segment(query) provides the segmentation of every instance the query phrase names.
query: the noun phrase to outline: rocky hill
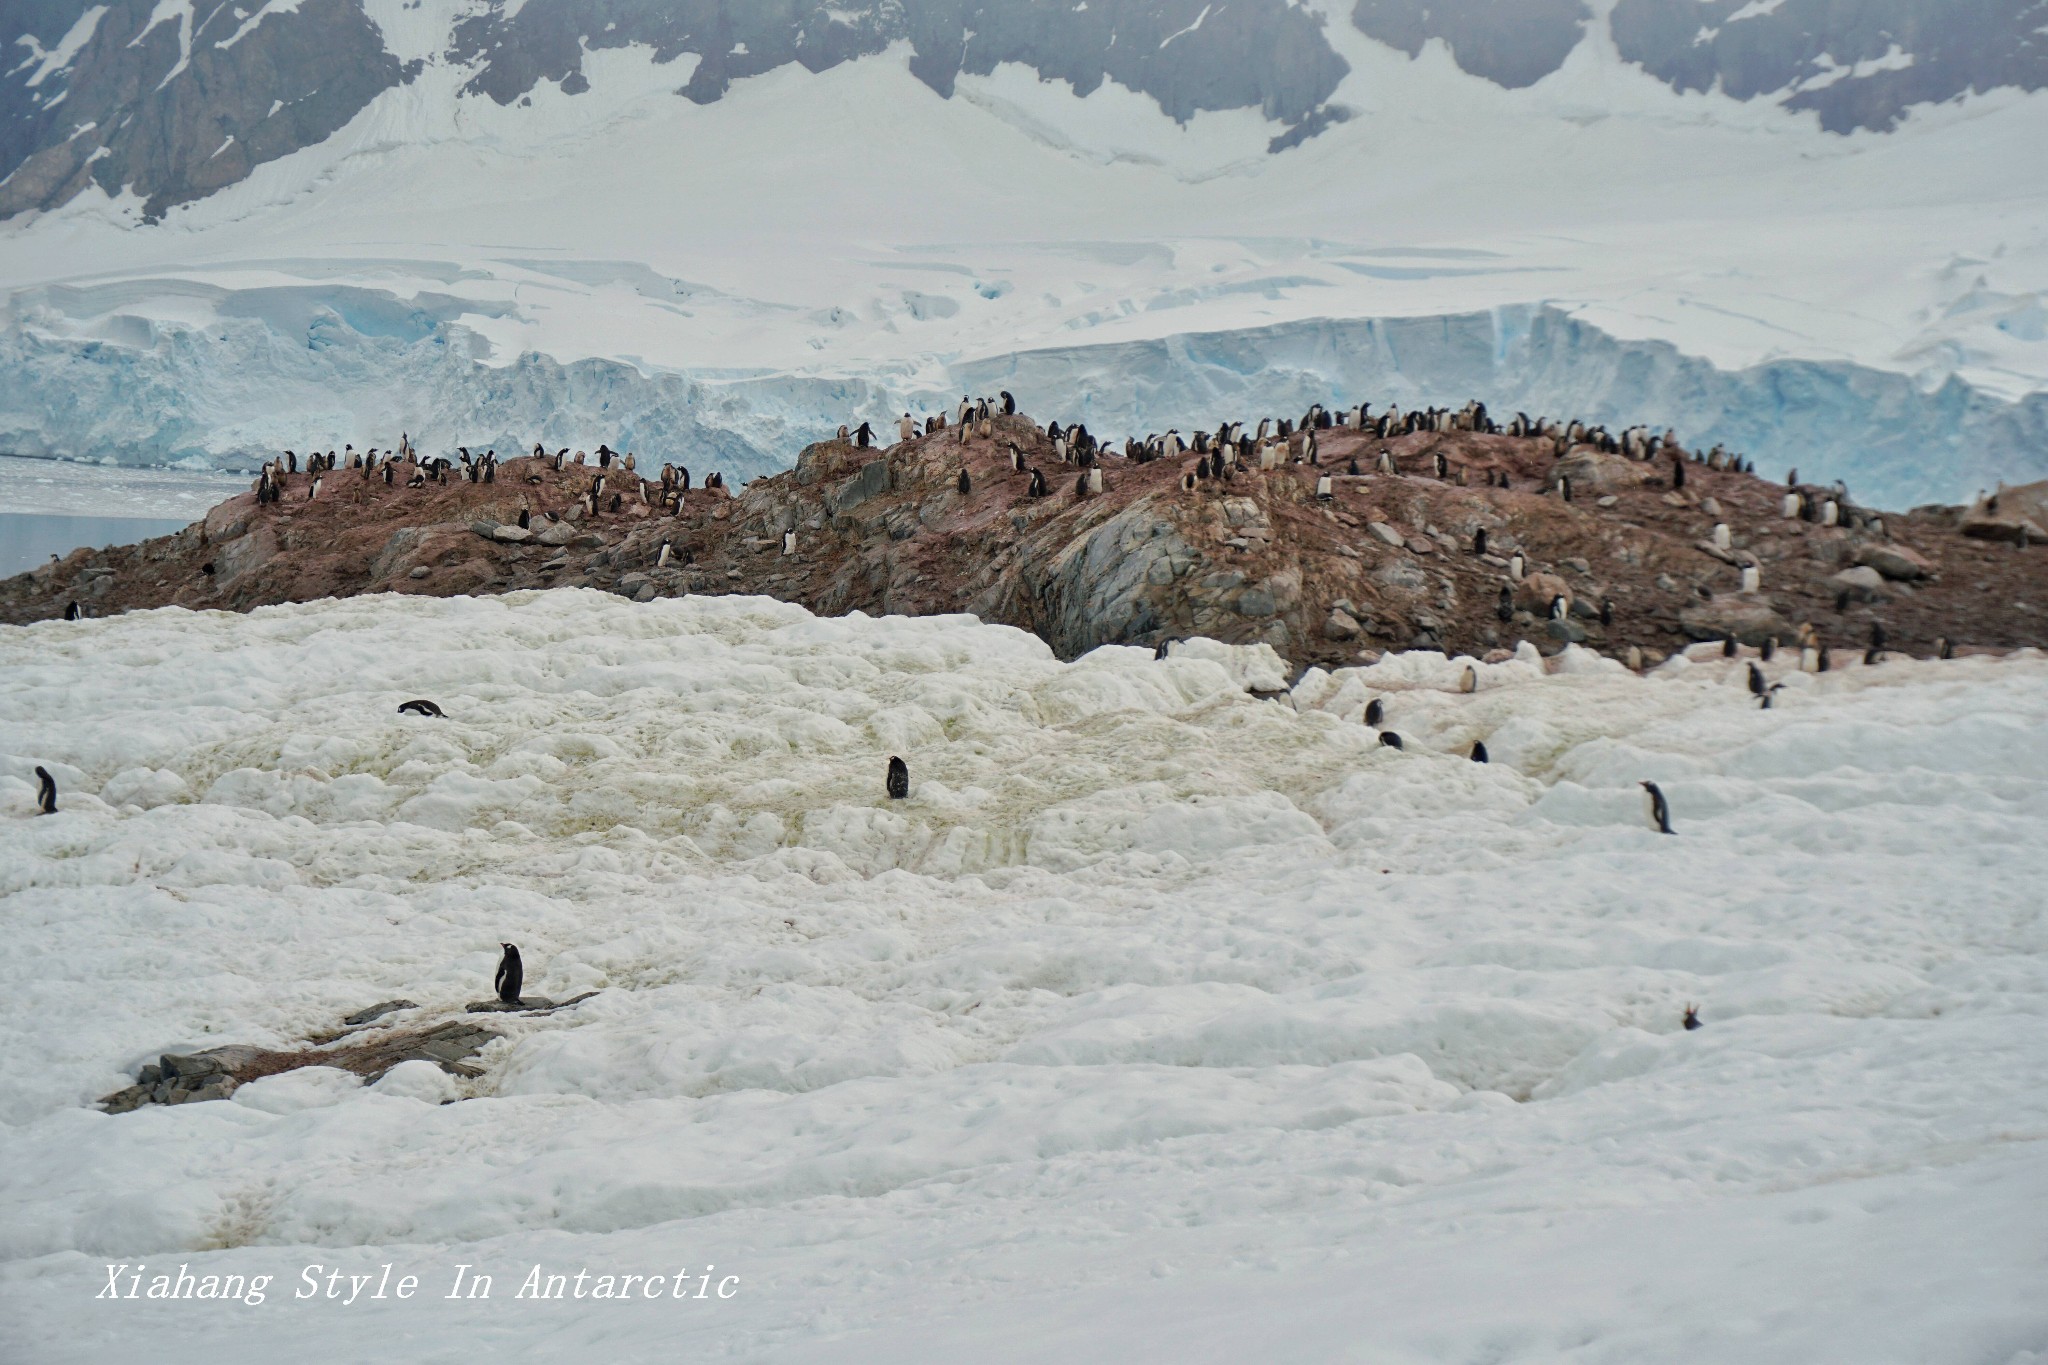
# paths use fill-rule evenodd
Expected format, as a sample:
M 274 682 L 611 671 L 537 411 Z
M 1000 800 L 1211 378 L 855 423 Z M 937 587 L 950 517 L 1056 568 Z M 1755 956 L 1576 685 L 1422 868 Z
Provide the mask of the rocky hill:
M 1339 428 L 1319 432 L 1319 466 L 1301 461 L 1301 436 L 1275 452 L 1278 467 L 1190 481 L 1199 460 L 1104 458 L 1100 493 L 1081 492 L 1084 471 L 1059 462 L 1043 428 L 1024 416 L 1001 417 L 963 443 L 957 427 L 877 450 L 834 439 L 805 448 L 794 469 L 738 491 L 693 489 L 675 514 L 642 500 L 639 478 L 614 468 L 594 513 L 588 496 L 599 469 L 526 457 L 501 464 L 494 483 L 392 484 L 344 469 L 327 474 L 317 499 L 306 474 L 290 476 L 277 503 L 241 494 L 177 535 L 107 551 L 86 550 L 0 584 L 0 618 L 13 623 L 168 605 L 229 610 L 370 591 L 454 596 L 576 584 L 643 599 L 680 594 L 761 593 L 826 613 L 969 613 L 1036 632 L 1066 657 L 1108 642 L 1154 644 L 1191 636 L 1269 644 L 1298 666 L 1352 662 L 1368 651 L 1438 647 L 1479 656 L 1526 639 L 1551 654 L 1568 642 L 1649 663 L 1694 640 L 1793 641 L 1808 625 L 1821 642 L 1861 652 L 1880 623 L 1895 650 L 2036 645 L 2048 640 L 2048 486 L 2009 490 L 1977 507 L 1876 514 L 1825 488 L 1804 489 L 1813 519 L 1785 515 L 1786 486 L 1694 459 L 1675 488 L 1674 465 L 1537 439 L 1459 431 L 1391 436 Z M 1045 475 L 1046 495 L 1029 495 L 1032 469 Z

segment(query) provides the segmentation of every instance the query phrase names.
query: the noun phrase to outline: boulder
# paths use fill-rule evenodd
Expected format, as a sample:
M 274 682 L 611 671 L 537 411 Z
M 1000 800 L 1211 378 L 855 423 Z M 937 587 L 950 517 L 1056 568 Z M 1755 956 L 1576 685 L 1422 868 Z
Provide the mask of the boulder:
M 1679 616 L 1680 625 L 1693 639 L 1708 640 L 1730 636 L 1742 644 L 1759 647 L 1775 636 L 1781 643 L 1794 639 L 1795 628 L 1761 598 L 1729 594 L 1713 598 L 1682 610 Z
M 1575 496 L 1580 493 L 1614 493 L 1641 484 L 1641 468 L 1620 454 L 1608 453 L 1591 446 L 1578 446 L 1552 465 L 1546 475 L 1543 487 L 1546 492 L 1556 489 L 1563 478 L 1570 477 Z
M 1829 577 L 1825 582 L 1829 589 L 1838 594 L 1846 591 L 1854 601 L 1875 601 L 1880 599 L 1885 579 L 1876 569 L 1866 566 L 1858 566 L 1845 569 Z
M 1907 547 L 1893 543 L 1871 542 L 1858 547 L 1855 556 L 1855 564 L 1876 570 L 1886 579 L 1908 581 L 1928 578 L 1934 571 L 1934 566 L 1928 559 Z
M 560 547 L 569 545 L 579 534 L 574 527 L 565 522 L 557 522 L 547 526 L 534 536 L 535 543 L 550 547 Z
M 1350 612 L 1340 607 L 1333 607 L 1323 625 L 1322 632 L 1324 638 L 1334 641 L 1347 641 L 1355 638 L 1363 631 L 1360 623 Z
M 1552 600 L 1561 594 L 1569 603 L 1573 596 L 1572 591 L 1562 578 L 1552 574 L 1538 572 L 1528 574 L 1517 588 L 1514 603 L 1540 616 L 1547 616 Z
M 1403 547 L 1407 539 L 1398 531 L 1384 522 L 1374 521 L 1369 526 L 1371 533 L 1387 545 L 1393 547 Z
M 534 537 L 530 529 L 514 525 L 498 525 L 492 533 L 491 538 L 499 543 L 510 544 L 524 544 Z

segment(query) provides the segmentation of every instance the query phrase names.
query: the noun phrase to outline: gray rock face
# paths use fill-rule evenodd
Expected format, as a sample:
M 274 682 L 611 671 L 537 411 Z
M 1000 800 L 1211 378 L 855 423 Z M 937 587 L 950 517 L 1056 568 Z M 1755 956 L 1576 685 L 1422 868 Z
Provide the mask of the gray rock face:
M 1353 12 L 1353 23 L 1365 34 L 1413 56 L 1432 38 L 1444 39 L 1459 67 L 1509 89 L 1528 86 L 1557 69 L 1582 38 L 1590 13 L 1582 0 L 1515 0 L 1510 5 L 1486 0 L 1360 0 Z
M 1970 0 L 1935 6 L 1919 0 L 1787 0 L 1761 5 L 1745 0 L 1619 0 L 1607 22 L 1619 54 L 1680 92 L 1716 89 L 1739 100 L 1771 99 L 1792 110 L 1814 110 L 1827 131 L 1890 130 L 1912 107 L 2006 86 L 2033 91 L 2048 85 L 2048 7 L 2039 0 Z M 1585 35 L 1593 16 L 1582 0 L 1359 0 L 1351 17 L 1361 32 L 1414 56 L 1430 40 L 1443 40 L 1461 69 L 1508 88 L 1527 86 L 1558 70 Z
M 1000 63 L 1017 61 L 1085 96 L 1109 80 L 1146 94 L 1178 122 L 1205 110 L 1256 108 L 1276 126 L 1275 151 L 1345 116 L 1325 103 L 1348 68 L 1326 41 L 1319 16 L 1286 0 L 1093 0 L 848 0 L 832 7 L 697 0 L 487 0 L 456 24 L 441 60 L 475 70 L 464 93 L 505 105 L 525 101 L 544 80 L 572 97 L 588 91 L 585 52 L 636 45 L 652 48 L 656 62 L 698 59 L 677 94 L 703 104 L 719 100 L 735 80 L 795 63 L 815 73 L 907 41 L 914 75 L 950 99 L 960 74 L 988 75 Z M 145 219 L 244 179 L 256 166 L 327 139 L 383 91 L 415 80 L 426 64 L 395 57 L 361 0 L 305 0 L 295 9 L 273 12 L 234 0 L 191 0 L 190 22 L 150 0 L 20 0 L 8 7 L 0 38 L 10 56 L 0 77 L 0 218 L 61 205 L 95 182 L 111 195 L 128 186 L 145 199 Z

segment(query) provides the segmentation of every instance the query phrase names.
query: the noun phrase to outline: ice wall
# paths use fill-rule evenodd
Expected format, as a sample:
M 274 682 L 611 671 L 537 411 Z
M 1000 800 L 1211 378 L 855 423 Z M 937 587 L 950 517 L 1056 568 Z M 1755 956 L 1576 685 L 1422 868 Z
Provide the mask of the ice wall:
M 214 321 L 202 326 L 103 314 L 90 337 L 50 324 L 66 301 L 53 296 L 0 329 L 0 451 L 142 464 L 247 467 L 275 449 L 394 443 L 402 429 L 428 450 L 610 444 L 745 479 L 788 466 L 802 446 L 843 423 L 947 406 L 962 393 L 1010 389 L 1033 415 L 1081 420 L 1111 437 L 1174 426 L 1186 431 L 1232 416 L 1297 413 L 1316 400 L 1457 404 L 1476 396 L 1495 408 L 1673 428 L 1692 446 L 1726 443 L 1775 479 L 1795 465 L 1807 479 L 1844 479 L 1860 499 L 1888 508 L 1964 499 L 1983 486 L 2048 477 L 2048 393 L 2006 404 L 1953 379 L 1925 392 L 1909 377 L 1843 362 L 1788 359 L 1725 372 L 1664 342 L 1622 340 L 1551 307 L 1528 306 L 1432 317 L 1318 320 L 1120 344 L 1032 350 L 996 357 L 879 364 L 866 373 L 671 372 L 603 358 L 562 362 L 530 352 L 503 363 L 459 320 L 453 301 L 398 304 L 372 291 L 275 289 L 213 299 Z

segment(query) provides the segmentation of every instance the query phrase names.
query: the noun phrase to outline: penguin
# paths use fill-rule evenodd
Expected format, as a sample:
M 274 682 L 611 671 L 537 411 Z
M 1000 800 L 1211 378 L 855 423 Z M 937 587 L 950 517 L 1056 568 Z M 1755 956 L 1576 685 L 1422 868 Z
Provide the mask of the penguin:
M 1723 632 L 1721 640 L 1723 658 L 1733 658 L 1738 656 L 1738 644 L 1731 634 Z
M 1685 463 L 1682 457 L 1676 457 L 1673 463 L 1673 490 L 1683 490 L 1685 486 L 1686 474 Z
M 956 484 L 957 493 L 961 495 L 968 495 L 971 490 L 971 480 L 968 470 L 963 467 L 960 472 Z
M 1472 544 L 1472 554 L 1476 557 L 1484 556 L 1487 551 L 1487 532 L 1482 526 L 1475 531 Z
M 519 513 L 518 520 L 518 526 L 523 529 L 530 529 L 530 509 L 522 508 Z
M 317 498 L 324 483 L 324 479 L 320 477 L 315 477 L 310 486 L 307 499 L 309 502 Z
M 1610 599 L 1602 598 L 1599 608 L 1599 620 L 1603 628 L 1612 628 L 1614 617 L 1613 605 Z
M 1500 589 L 1496 609 L 1496 616 L 1503 623 L 1511 622 L 1514 615 L 1513 594 L 1512 589 L 1503 584 Z
M 428 699 L 414 699 L 401 704 L 398 708 L 398 713 L 440 718 L 445 715 L 437 704 Z
M 893 800 L 899 800 L 907 798 L 909 791 L 909 777 L 907 765 L 900 757 L 892 756 L 888 762 L 886 778 L 886 789 L 888 797 Z
M 1560 476 L 1559 485 L 1563 502 L 1569 503 L 1573 501 L 1571 482 L 1569 476 Z
M 1663 793 L 1656 783 L 1649 781 L 1642 781 L 1640 785 L 1646 793 L 1647 812 L 1652 828 L 1663 834 L 1669 835 L 1675 833 L 1670 824 L 1668 805 Z
M 1872 621 L 1870 636 L 1870 652 L 1873 656 L 1885 650 L 1888 643 L 1888 635 L 1881 622 Z
M 1511 579 L 1516 582 L 1524 580 L 1526 569 L 1526 560 L 1524 555 L 1518 551 L 1509 560 L 1509 571 Z
M 76 621 L 82 618 L 79 605 L 75 600 L 67 603 L 62 619 L 69 621 Z
M 1333 495 L 1333 478 L 1326 474 L 1318 477 L 1315 496 L 1320 500 L 1329 501 Z
M 1774 694 L 1783 689 L 1783 683 L 1775 683 L 1766 688 L 1758 698 L 1759 710 L 1765 710 L 1772 709 Z
M 1687 1031 L 1693 1031 L 1702 1027 L 1702 1022 L 1699 1017 L 1697 1006 L 1689 1003 L 1686 1007 L 1682 1021 L 1682 1028 Z
M 1489 754 L 1483 741 L 1475 741 L 1469 756 L 1471 762 L 1484 764 L 1490 762 Z
M 53 777 L 44 767 L 38 766 L 34 769 L 38 782 L 38 814 L 57 814 L 57 787 Z
M 1818 653 L 1816 672 L 1823 673 L 1830 671 L 1831 665 L 1831 649 L 1824 645 L 1819 648 Z
M 1376 728 L 1380 726 L 1384 718 L 1384 705 L 1382 699 L 1374 698 L 1369 701 L 1364 714 L 1364 724 Z
M 1042 473 L 1034 467 L 1030 472 L 1030 479 L 1027 491 L 1028 497 L 1039 498 L 1046 496 L 1049 490 Z
M 1937 638 L 1937 660 L 1953 660 L 1953 645 L 1947 636 Z
M 1549 619 L 1555 621 L 1564 620 L 1568 612 L 1568 601 L 1564 594 L 1554 594 L 1549 605 Z
M 1760 650 L 1760 655 L 1763 661 L 1768 662 L 1773 661 L 1778 645 L 1778 640 L 1776 636 L 1769 636 L 1765 640 Z
M 782 547 L 782 552 L 785 557 L 792 556 L 796 553 L 797 545 L 797 539 L 795 530 L 789 530 L 784 533 Z
M 1731 548 L 1732 542 L 1732 536 L 1728 525 L 1724 522 L 1714 525 L 1712 536 L 1713 543 L 1717 548 L 1725 551 Z
M 1748 689 L 1753 696 L 1760 698 L 1766 697 L 1768 688 L 1765 676 L 1761 669 L 1754 661 L 1748 664 Z
M 518 948 L 510 942 L 501 942 L 503 953 L 494 978 L 494 986 L 500 1001 L 508 1005 L 518 1005 L 521 1000 L 521 990 L 523 983 L 523 965 Z
M 1403 741 L 1397 733 L 1390 731 L 1382 731 L 1379 736 L 1379 742 L 1382 746 L 1400 750 L 1404 748 Z
M 1464 694 L 1471 694 L 1476 692 L 1478 685 L 1478 678 L 1475 666 L 1467 664 L 1461 673 L 1459 685 L 1459 691 Z

